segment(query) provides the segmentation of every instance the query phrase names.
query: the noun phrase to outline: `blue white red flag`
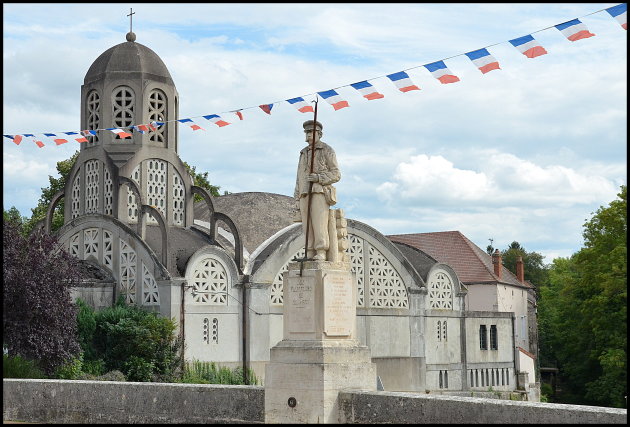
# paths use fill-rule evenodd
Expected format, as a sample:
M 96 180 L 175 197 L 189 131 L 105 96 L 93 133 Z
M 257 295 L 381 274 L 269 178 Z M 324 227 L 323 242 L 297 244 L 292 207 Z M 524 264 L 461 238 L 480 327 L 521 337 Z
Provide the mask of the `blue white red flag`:
M 606 10 L 609 14 L 619 22 L 623 29 L 627 30 L 627 3 L 623 3 L 616 6 L 611 7 Z
M 384 95 L 380 93 L 375 89 L 373 85 L 372 85 L 366 81 L 354 83 L 350 85 L 360 92 L 366 99 L 370 100 L 379 99 L 384 97 Z
M 83 142 L 88 142 L 88 141 L 85 137 L 81 136 L 73 138 L 78 142 L 80 143 Z M 77 132 L 63 132 L 64 134 L 69 135 L 79 135 L 79 133 Z
M 68 142 L 68 140 L 61 138 L 57 138 L 57 135 L 53 133 L 44 133 L 44 135 L 53 139 L 57 146 Z
M 243 120 L 243 116 L 241 112 L 241 110 L 237 110 L 236 112 L 235 110 L 235 114 L 239 117 L 239 120 Z
M 81 134 L 85 136 L 90 136 L 97 135 L 97 131 L 95 130 L 83 130 L 82 129 Z
M 349 107 L 349 103 L 345 100 L 333 89 L 327 91 L 317 92 L 324 99 L 333 107 L 335 111 L 347 107 Z
M 523 54 L 529 58 L 534 58 L 548 53 L 530 34 L 525 36 L 508 41 Z
M 401 92 L 407 92 L 413 90 L 420 90 L 420 88 L 413 83 L 406 72 L 402 71 L 400 72 L 394 73 L 387 76 L 396 86 Z
M 147 125 L 143 124 L 139 125 L 137 125 L 133 126 L 133 130 L 134 130 L 143 134 L 147 133 L 149 131 L 149 127 Z
M 10 139 L 17 145 L 19 145 L 23 139 L 21 135 L 3 135 L 6 137 Z
M 430 64 L 425 65 L 425 68 L 431 72 L 431 74 L 443 84 L 453 83 L 461 80 L 451 72 L 448 68 L 443 61 L 437 61 Z
M 122 129 L 118 128 L 109 128 L 105 130 L 109 130 L 120 137 L 122 139 L 130 137 L 132 137 L 132 135 L 126 132 Z
M 30 137 L 35 144 L 40 148 L 44 147 L 44 145 L 42 141 L 34 135 L 32 134 L 24 134 L 25 137 Z
M 484 74 L 492 70 L 500 69 L 498 61 L 484 48 L 480 49 L 466 54 L 469 58 L 480 71 Z
M 150 121 L 149 127 L 150 127 L 152 131 L 157 131 L 157 130 L 160 126 L 164 125 L 164 122 L 152 121 L 151 123 Z
M 209 120 L 218 126 L 221 127 L 225 126 L 230 124 L 230 123 L 224 120 L 219 116 L 215 114 L 203 116 L 205 119 Z
M 595 34 L 591 33 L 585 25 L 578 19 L 574 19 L 572 20 L 555 26 L 569 41 L 574 41 L 595 36 Z
M 299 111 L 303 113 L 311 112 L 315 112 L 314 111 L 313 107 L 306 102 L 302 97 L 295 97 L 297 98 L 288 99 L 287 102 L 293 106 Z
M 184 123 L 188 125 L 192 128 L 193 131 L 200 130 L 204 130 L 205 132 L 205 129 L 204 129 L 198 125 L 193 121 L 191 119 L 187 118 L 188 119 L 181 119 L 177 120 L 181 123 Z
M 263 104 L 259 106 L 264 112 L 270 115 L 274 104 Z

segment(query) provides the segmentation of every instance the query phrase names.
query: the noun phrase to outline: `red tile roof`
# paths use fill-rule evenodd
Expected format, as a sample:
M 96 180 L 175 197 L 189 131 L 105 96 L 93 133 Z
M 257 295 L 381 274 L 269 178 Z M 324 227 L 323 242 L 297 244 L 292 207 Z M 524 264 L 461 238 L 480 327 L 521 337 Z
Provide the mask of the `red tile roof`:
M 460 231 L 449 231 L 445 232 L 421 233 L 392 235 L 386 236 L 393 242 L 404 243 L 421 250 L 441 263 L 447 264 L 453 268 L 459 277 L 460 281 L 465 284 L 498 283 L 529 288 L 527 284 L 520 283 L 515 275 L 503 267 L 501 280 L 495 275 L 491 256 L 468 239 Z

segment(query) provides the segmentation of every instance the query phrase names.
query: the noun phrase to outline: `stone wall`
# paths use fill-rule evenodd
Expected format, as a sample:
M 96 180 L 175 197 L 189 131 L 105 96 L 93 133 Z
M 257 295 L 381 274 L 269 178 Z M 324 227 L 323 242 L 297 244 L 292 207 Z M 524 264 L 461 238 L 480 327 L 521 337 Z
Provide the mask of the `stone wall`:
M 56 423 L 264 423 L 264 388 L 255 386 L 238 386 L 82 381 L 3 379 L 3 420 Z M 461 424 L 556 424 L 627 424 L 627 409 L 545 403 L 536 403 L 484 398 L 430 395 L 418 393 L 347 391 L 339 394 L 340 422 L 344 423 Z
M 588 406 L 514 401 L 468 397 L 426 395 L 413 393 L 346 391 L 339 394 L 340 422 L 345 423 L 444 424 L 627 424 L 627 409 L 622 409 Z
M 197 384 L 145 383 L 96 381 L 48 380 L 20 379 L 3 379 L 3 420 L 15 420 L 33 422 L 68 423 L 110 423 L 115 424 L 130 423 L 262 423 L 264 419 L 264 388 L 255 386 L 207 385 Z

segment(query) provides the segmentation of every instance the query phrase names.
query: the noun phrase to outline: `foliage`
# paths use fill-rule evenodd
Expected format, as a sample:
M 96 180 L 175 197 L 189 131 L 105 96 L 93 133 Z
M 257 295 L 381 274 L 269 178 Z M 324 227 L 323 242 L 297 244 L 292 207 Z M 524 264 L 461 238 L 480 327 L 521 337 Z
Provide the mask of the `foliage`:
M 555 397 L 561 402 L 603 406 L 624 407 L 627 393 L 627 281 L 626 277 L 627 253 L 627 186 L 622 186 L 618 198 L 607 207 L 600 207 L 591 219 L 584 224 L 584 247 L 570 257 L 555 259 L 551 267 L 549 286 L 542 289 L 539 305 L 540 347 L 543 360 L 559 367 L 563 385 L 563 393 Z
M 154 380 L 169 381 L 175 377 L 181 362 L 181 344 L 179 338 L 174 336 L 175 324 L 171 319 L 160 317 L 155 313 L 138 307 L 125 305 L 123 296 L 114 306 L 95 312 L 88 306 L 81 302 L 79 316 L 79 334 L 86 359 L 83 365 L 90 366 L 89 373 L 97 375 L 104 371 L 119 370 L 131 381 L 150 381 Z
M 7 211 L 3 209 L 3 223 L 11 223 L 17 226 L 21 234 L 24 234 L 23 229 L 23 224 L 29 219 L 20 215 L 19 211 L 14 205 Z
M 211 196 L 216 197 L 220 196 L 219 189 L 220 191 L 220 186 L 216 186 L 211 184 L 208 178 L 208 172 L 198 173 L 196 171 L 196 166 L 190 166 L 187 162 L 183 162 L 187 170 L 193 179 L 194 185 L 198 186 L 202 188 L 206 189 Z M 201 196 L 195 194 L 195 202 L 203 200 Z M 223 194 L 229 194 L 226 190 Z
M 66 252 L 58 243 L 55 237 L 45 234 L 39 229 L 27 237 L 20 234 L 17 226 L 12 223 L 3 223 L 3 337 L 10 355 L 19 355 L 26 359 L 38 361 L 45 374 L 51 375 L 56 368 L 79 354 L 80 348 L 77 339 L 76 306 L 72 303 L 68 287 L 79 280 L 78 260 Z
M 59 178 L 55 178 L 49 175 L 49 186 L 42 188 L 42 194 L 39 199 L 36 207 L 31 209 L 32 213 L 31 218 L 24 221 L 24 233 L 29 234 L 37 225 L 40 221 L 44 220 L 50 203 L 57 192 L 64 190 L 68 178 L 71 170 L 75 163 L 79 154 L 78 150 L 68 159 L 57 162 L 56 169 L 60 176 Z M 51 229 L 53 232 L 59 229 L 64 224 L 64 199 L 62 198 L 59 202 L 53 214 Z
M 38 366 L 37 362 L 32 360 L 27 360 L 18 355 L 14 356 L 3 354 L 3 378 L 26 378 L 37 379 L 46 378 L 42 370 Z
M 80 379 L 82 372 L 83 358 L 83 354 L 80 352 L 79 356 L 74 358 L 65 364 L 57 368 L 55 372 L 54 377 L 60 379 L 67 379 L 71 380 Z
M 540 401 L 546 403 L 554 402 L 553 397 L 553 389 L 551 385 L 547 383 L 541 383 L 541 392 Z
M 536 252 L 527 252 L 518 242 L 514 241 L 510 245 L 506 250 L 502 251 L 502 263 L 508 270 L 516 274 L 516 267 L 518 255 L 522 257 L 524 270 L 524 278 L 538 288 L 538 287 L 546 285 L 548 281 L 548 266 L 543 263 L 544 256 Z
M 96 328 L 95 311 L 81 299 L 77 298 L 76 303 L 78 310 L 77 316 L 78 338 L 79 343 L 84 353 L 86 363 L 88 363 L 90 373 L 95 373 L 93 374 L 98 375 L 102 372 L 96 373 L 93 372 L 92 366 L 98 358 L 93 343 L 94 335 Z
M 239 367 L 231 370 L 227 367 L 219 367 L 213 362 L 204 362 L 195 360 L 186 364 L 185 369 L 179 382 L 185 383 L 206 384 L 217 384 L 240 385 L 244 385 L 243 369 Z M 248 375 L 250 385 L 256 385 L 260 383 L 254 372 L 250 367 Z

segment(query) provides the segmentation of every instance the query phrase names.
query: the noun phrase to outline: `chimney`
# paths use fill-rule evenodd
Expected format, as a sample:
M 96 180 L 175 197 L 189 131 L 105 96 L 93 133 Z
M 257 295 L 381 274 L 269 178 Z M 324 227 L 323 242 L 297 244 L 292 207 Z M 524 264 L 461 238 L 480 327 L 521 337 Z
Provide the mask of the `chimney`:
M 492 260 L 494 267 L 494 271 L 495 275 L 497 275 L 499 279 L 502 279 L 502 258 L 500 253 L 498 249 L 495 249 L 495 251 L 492 255 Z
M 519 282 L 524 283 L 525 279 L 524 278 L 524 264 L 522 259 L 522 255 L 517 257 L 516 266 L 516 275 Z

